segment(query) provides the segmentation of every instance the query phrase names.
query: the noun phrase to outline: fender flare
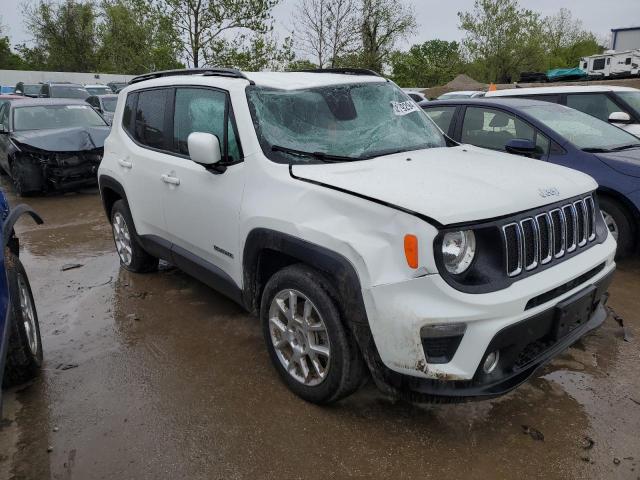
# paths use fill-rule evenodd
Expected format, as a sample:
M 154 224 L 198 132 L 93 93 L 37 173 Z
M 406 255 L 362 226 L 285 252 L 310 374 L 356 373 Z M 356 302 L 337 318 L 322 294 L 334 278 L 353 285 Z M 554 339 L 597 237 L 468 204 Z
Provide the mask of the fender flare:
M 120 197 L 122 199 L 129 205 L 126 193 L 123 186 L 116 180 L 112 177 L 104 174 L 99 176 L 98 183 L 101 195 L 102 204 L 108 219 L 110 220 L 110 214 L 107 203 L 107 200 L 103 192 L 103 190 L 105 187 L 117 193 Z
M 3 247 L 7 246 L 11 240 L 14 226 L 17 221 L 21 216 L 26 215 L 30 216 L 34 220 L 36 224 L 40 225 L 44 223 L 41 217 L 29 206 L 25 204 L 19 204 L 11 210 L 2 227 Z

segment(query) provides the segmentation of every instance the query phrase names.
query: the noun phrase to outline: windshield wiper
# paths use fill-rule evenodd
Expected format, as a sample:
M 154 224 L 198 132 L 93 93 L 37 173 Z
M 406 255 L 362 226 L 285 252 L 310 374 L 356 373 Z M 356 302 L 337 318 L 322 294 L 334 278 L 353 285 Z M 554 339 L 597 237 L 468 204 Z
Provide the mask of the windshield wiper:
M 589 153 L 607 153 L 612 151 L 612 150 L 599 147 L 590 147 L 586 148 L 583 148 L 582 151 Z
M 273 145 L 271 148 L 272 151 L 287 153 L 296 156 L 315 158 L 327 163 L 343 162 L 350 161 L 354 161 L 361 160 L 360 158 L 343 156 L 333 155 L 322 152 L 308 152 L 294 149 L 278 145 Z
M 620 151 L 629 149 L 638 148 L 640 147 L 640 144 L 627 144 L 629 145 L 624 145 L 617 147 L 611 149 L 610 151 Z

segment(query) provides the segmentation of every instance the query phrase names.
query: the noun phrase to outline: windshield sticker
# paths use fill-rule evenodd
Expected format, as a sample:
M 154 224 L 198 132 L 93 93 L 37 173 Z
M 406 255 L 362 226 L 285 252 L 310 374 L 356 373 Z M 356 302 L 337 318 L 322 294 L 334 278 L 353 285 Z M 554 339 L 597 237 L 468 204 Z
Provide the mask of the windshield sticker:
M 418 107 L 416 103 L 411 100 L 401 102 L 393 102 L 395 101 L 390 102 L 393 110 L 393 113 L 397 116 L 403 116 L 413 112 L 418 111 Z

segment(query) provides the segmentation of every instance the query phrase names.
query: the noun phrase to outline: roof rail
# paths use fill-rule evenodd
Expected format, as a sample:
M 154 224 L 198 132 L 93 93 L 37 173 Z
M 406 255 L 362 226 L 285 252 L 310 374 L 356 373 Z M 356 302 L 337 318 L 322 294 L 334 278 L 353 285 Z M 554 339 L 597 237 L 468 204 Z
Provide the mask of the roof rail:
M 164 77 L 182 75 L 193 75 L 200 74 L 204 76 L 218 76 L 243 79 L 248 80 L 252 85 L 254 82 L 246 77 L 243 73 L 236 69 L 226 68 L 192 68 L 190 69 L 180 69 L 152 72 L 137 76 L 131 79 L 128 83 L 132 84 L 147 80 Z
M 340 74 L 355 75 L 372 76 L 383 77 L 378 73 L 370 69 L 356 68 L 327 68 L 325 69 L 316 69 L 298 70 L 298 72 L 313 73 L 327 73 Z

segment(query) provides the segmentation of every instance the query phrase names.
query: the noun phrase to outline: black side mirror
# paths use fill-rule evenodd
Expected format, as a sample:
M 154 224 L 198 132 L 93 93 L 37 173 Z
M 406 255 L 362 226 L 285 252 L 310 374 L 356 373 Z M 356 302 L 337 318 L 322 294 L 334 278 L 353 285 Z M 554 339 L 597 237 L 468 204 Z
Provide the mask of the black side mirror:
M 530 140 L 526 139 L 520 139 L 516 138 L 509 141 L 505 144 L 505 149 L 508 153 L 527 156 L 534 154 L 538 150 L 534 142 Z

